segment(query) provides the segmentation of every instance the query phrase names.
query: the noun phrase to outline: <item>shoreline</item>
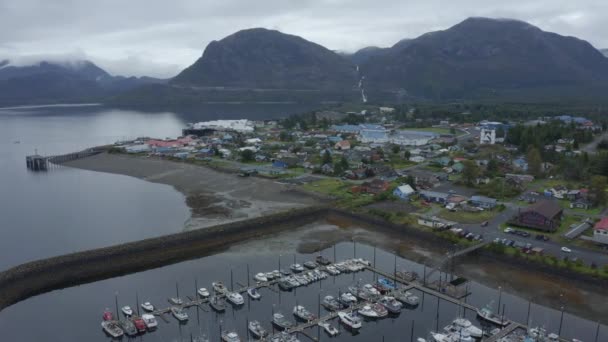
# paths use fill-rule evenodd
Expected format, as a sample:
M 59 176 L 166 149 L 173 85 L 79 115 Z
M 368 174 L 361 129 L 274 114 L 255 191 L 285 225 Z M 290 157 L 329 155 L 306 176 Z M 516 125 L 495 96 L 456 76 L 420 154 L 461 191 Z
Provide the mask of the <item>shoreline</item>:
M 191 216 L 183 227 L 185 231 L 193 230 L 271 214 L 290 209 L 294 209 L 319 204 L 319 198 L 314 198 L 303 193 L 292 191 L 289 186 L 270 180 L 257 177 L 236 177 L 235 175 L 202 166 L 154 158 L 148 158 L 118 154 L 101 153 L 97 155 L 66 162 L 60 165 L 87 170 L 128 176 L 151 182 L 169 185 L 185 196 L 185 205 L 191 210 Z

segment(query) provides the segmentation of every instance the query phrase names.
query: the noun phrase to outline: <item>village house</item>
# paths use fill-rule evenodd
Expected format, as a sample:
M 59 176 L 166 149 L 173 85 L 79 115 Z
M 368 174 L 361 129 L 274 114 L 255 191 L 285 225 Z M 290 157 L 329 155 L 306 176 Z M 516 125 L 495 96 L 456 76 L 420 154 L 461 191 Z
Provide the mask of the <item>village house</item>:
M 359 186 L 353 187 L 352 190 L 354 192 L 359 192 L 373 194 L 375 195 L 387 191 L 390 186 L 389 182 L 378 179 L 375 179 L 369 182 L 365 182 Z
M 545 231 L 552 232 L 556 231 L 560 224 L 563 212 L 563 210 L 556 201 L 548 200 L 540 200 L 527 208 L 519 211 L 515 218 L 510 222 L 515 225 Z
M 470 204 L 474 206 L 486 209 L 492 209 L 497 206 L 497 201 L 496 199 L 483 196 L 472 196 L 470 200 Z
M 412 195 L 415 194 L 415 190 L 408 184 L 406 184 L 398 187 L 393 191 L 393 195 L 394 195 L 399 198 L 405 200 L 409 200 Z
M 350 150 L 351 146 L 350 142 L 347 140 L 342 140 L 335 143 L 334 148 L 337 150 Z
M 419 193 L 422 198 L 429 202 L 434 202 L 442 204 L 445 204 L 450 196 L 450 194 L 446 193 L 431 191 L 423 190 L 419 192 Z
M 418 171 L 410 171 L 405 174 L 411 176 L 414 180 L 416 187 L 431 188 L 436 186 L 440 184 L 440 180 L 437 176 L 433 174 L 428 172 Z
M 595 224 L 593 234 L 593 241 L 598 243 L 607 244 L 608 244 L 608 217 L 604 217 L 599 221 Z

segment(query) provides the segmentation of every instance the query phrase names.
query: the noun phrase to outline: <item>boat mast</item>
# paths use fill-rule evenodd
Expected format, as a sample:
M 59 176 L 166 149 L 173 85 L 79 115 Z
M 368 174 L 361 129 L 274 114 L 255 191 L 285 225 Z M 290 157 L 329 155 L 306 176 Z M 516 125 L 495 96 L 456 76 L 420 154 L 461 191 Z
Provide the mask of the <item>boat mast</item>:
M 136 307 L 138 316 L 140 316 L 139 305 L 138 294 L 136 290 Z
M 117 291 L 115 294 L 115 301 L 116 315 L 116 319 L 119 319 L 118 303 L 117 295 Z

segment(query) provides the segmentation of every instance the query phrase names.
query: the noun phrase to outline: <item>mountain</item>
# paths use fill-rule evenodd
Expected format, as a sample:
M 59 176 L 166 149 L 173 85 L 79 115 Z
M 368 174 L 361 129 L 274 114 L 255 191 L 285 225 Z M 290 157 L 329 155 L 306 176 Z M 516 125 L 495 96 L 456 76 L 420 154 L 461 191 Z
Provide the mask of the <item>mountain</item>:
M 105 71 L 89 61 L 52 62 L 42 61 L 33 65 L 21 66 L 10 65 L 10 61 L 1 61 L 0 66 L 0 105 L 38 104 L 43 103 L 100 101 L 107 97 L 126 91 L 145 84 L 162 82 L 162 80 L 147 78 L 112 76 Z
M 579 39 L 546 32 L 522 21 L 484 18 L 470 18 L 446 30 L 428 33 L 415 39 L 396 44 L 385 53 L 371 57 L 360 66 L 361 73 L 366 77 L 366 88 L 377 91 L 382 90 L 402 91 L 415 96 L 436 99 L 449 99 L 499 96 L 503 92 L 542 91 L 560 97 L 560 88 L 571 90 L 575 87 L 583 88 L 596 85 L 605 86 L 608 82 L 608 60 L 587 42 Z
M 256 89 L 349 89 L 356 85 L 357 78 L 354 65 L 336 53 L 300 37 L 262 28 L 254 28 L 237 32 L 218 41 L 212 41 L 206 48 L 202 56 L 192 65 L 184 70 L 171 81 L 171 85 L 209 87 L 226 87 Z
M 374 46 L 370 46 L 361 49 L 351 54 L 343 55 L 355 64 L 359 65 L 365 62 L 372 57 L 378 56 L 384 54 L 390 50 L 387 48 L 382 48 Z
M 604 54 L 607 58 L 608 56 L 608 49 L 602 49 L 599 51 L 603 53 L 601 54 Z

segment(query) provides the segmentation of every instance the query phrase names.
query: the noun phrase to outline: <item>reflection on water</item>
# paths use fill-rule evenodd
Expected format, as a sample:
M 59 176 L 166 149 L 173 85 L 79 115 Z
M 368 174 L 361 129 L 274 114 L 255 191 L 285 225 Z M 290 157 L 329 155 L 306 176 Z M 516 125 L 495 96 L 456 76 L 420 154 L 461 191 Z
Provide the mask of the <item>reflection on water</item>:
M 179 283 L 180 296 L 196 297 L 196 286 L 211 288 L 211 282 L 220 280 L 229 286 L 237 287 L 253 282 L 252 275 L 258 272 L 288 267 L 295 260 L 299 263 L 313 259 L 316 254 L 298 254 L 292 249 L 283 248 L 279 255 L 266 247 L 281 241 L 292 240 L 293 236 L 288 233 L 278 237 L 250 242 L 235 246 L 220 254 L 161 268 L 54 292 L 32 298 L 0 312 L 0 330 L 9 341 L 38 341 L 52 336 L 53 340 L 70 341 L 106 341 L 110 339 L 101 332 L 100 323 L 104 308 L 114 309 L 114 297 L 118 294 L 119 306 L 127 305 L 136 308 L 135 299 L 137 295 L 140 301 L 150 301 L 158 307 L 168 307 L 167 298 L 176 295 L 175 282 Z M 178 325 L 173 317 L 166 315 L 165 320 L 159 318 L 159 329 L 135 338 L 141 341 L 190 341 L 190 336 L 208 335 L 214 341 L 219 341 L 220 329 L 237 331 L 241 337 L 246 336 L 247 320 L 259 320 L 266 329 L 272 329 L 270 319 L 273 312 L 281 312 L 293 320 L 291 312 L 295 305 L 305 305 L 312 313 L 324 315 L 327 311 L 319 306 L 319 299 L 327 295 L 334 295 L 357 282 L 371 283 L 376 279 L 370 271 L 332 277 L 288 292 L 267 288 L 261 288 L 262 299 L 253 302 L 247 296 L 245 305 L 239 308 L 228 307 L 224 314 L 217 314 L 205 306 L 188 308 L 190 319 L 186 324 Z M 341 327 L 341 334 L 332 341 L 410 341 L 410 329 L 414 325 L 414 337 L 426 337 L 430 331 L 440 329 L 463 312 L 462 307 L 430 295 L 418 292 L 421 302 L 417 308 L 403 310 L 400 316 L 366 322 L 355 337 Z M 505 305 L 506 317 L 525 323 L 529 302 L 503 292 L 500 299 L 497 291 L 474 282 L 469 285 L 473 294 L 465 301 L 477 306 L 484 306 L 493 301 L 496 308 L 498 299 Z M 376 265 L 391 273 L 395 267 L 394 254 L 360 243 L 344 242 L 320 252 L 327 258 L 340 260 L 357 256 L 373 261 L 375 254 Z M 585 341 L 593 341 L 596 325 L 592 322 L 566 314 L 563 319 L 562 336 L 569 338 L 576 337 Z M 560 312 L 532 304 L 530 318 L 533 326 L 544 326 L 550 331 L 558 331 Z M 402 258 L 397 258 L 397 270 L 405 269 L 423 273 L 423 266 Z M 305 331 L 312 336 L 319 336 L 321 340 L 330 340 L 329 336 L 315 327 Z M 473 311 L 464 310 L 464 316 L 480 326 Z M 599 342 L 608 339 L 608 329 L 602 326 Z M 28 329 L 32 322 L 36 322 L 36 329 Z M 334 319 L 331 325 L 340 326 Z

